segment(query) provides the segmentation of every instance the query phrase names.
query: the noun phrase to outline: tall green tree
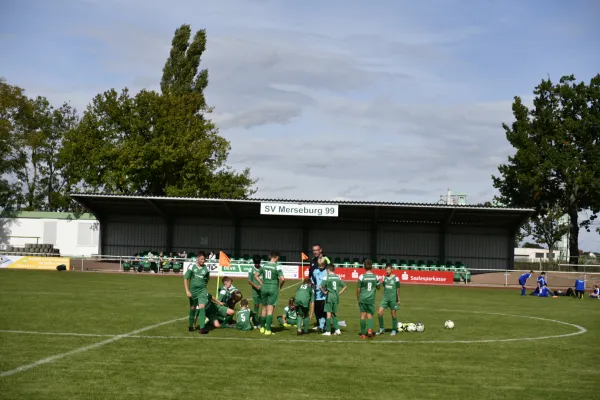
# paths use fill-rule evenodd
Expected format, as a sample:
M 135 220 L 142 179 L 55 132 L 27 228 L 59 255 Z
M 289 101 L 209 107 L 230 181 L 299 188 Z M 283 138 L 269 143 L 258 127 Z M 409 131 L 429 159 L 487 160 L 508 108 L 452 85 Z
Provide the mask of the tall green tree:
M 81 189 L 97 192 L 163 196 L 176 196 L 244 198 L 252 194 L 255 181 L 251 179 L 249 168 L 238 174 L 226 164 L 230 149 L 230 143 L 218 134 L 218 130 L 208 117 L 211 110 L 206 104 L 203 90 L 208 86 L 208 71 L 199 69 L 201 56 L 206 46 L 206 33 L 202 30 L 197 32 L 190 44 L 191 31 L 189 25 L 184 25 L 175 31 L 170 54 L 164 66 L 160 93 L 144 89 L 133 96 L 127 88 L 120 91 L 112 89 L 96 96 L 85 112 L 77 130 L 69 133 L 61 155 L 64 165 L 68 166 L 68 175 L 74 178 L 71 182 Z
M 516 150 L 513 156 L 508 157 L 508 162 L 499 166 L 499 175 L 492 177 L 494 186 L 500 191 L 499 200 L 507 205 L 533 207 L 539 217 L 545 210 L 557 208 L 562 214 L 568 214 L 570 221 L 569 250 L 571 263 L 577 264 L 579 254 L 578 244 L 580 227 L 587 229 L 600 209 L 600 74 L 592 78 L 589 83 L 577 82 L 574 76 L 563 76 L 556 85 L 550 79 L 544 80 L 535 89 L 532 109 L 525 106 L 519 97 L 515 97 L 512 108 L 515 121 L 511 125 L 503 124 L 507 139 Z M 584 210 L 591 210 L 591 217 L 579 220 L 579 213 Z
M 524 225 L 523 229 L 525 236 L 533 238 L 538 243 L 546 244 L 550 254 L 552 254 L 556 247 L 556 245 L 565 235 L 569 233 L 571 228 L 570 225 L 564 223 L 560 220 L 564 215 L 560 207 L 555 206 L 550 208 L 540 210 L 529 222 Z

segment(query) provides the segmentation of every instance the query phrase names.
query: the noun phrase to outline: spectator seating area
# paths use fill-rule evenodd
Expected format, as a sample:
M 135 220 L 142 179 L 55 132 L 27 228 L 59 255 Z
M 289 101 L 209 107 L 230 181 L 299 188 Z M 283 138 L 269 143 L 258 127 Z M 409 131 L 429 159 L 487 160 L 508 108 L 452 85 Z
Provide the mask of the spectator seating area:
M 60 250 L 56 248 L 55 249 L 53 244 L 46 244 L 28 243 L 23 247 L 7 246 L 6 251 L 7 254 L 17 256 L 28 256 L 51 257 L 60 257 Z
M 144 251 L 136 254 L 131 259 L 123 264 L 124 271 L 129 271 L 132 269 L 136 271 L 172 272 L 177 273 L 183 270 L 183 264 L 184 260 L 194 261 L 196 257 L 195 253 L 188 253 L 184 252 L 176 254 L 164 252 L 148 251 Z M 377 260 L 373 260 L 375 269 L 384 269 L 387 263 L 392 264 L 393 268 L 397 270 L 444 271 L 454 272 L 454 282 L 463 282 L 467 283 L 471 281 L 471 273 L 461 261 L 440 261 L 434 262 L 434 261 L 394 259 L 381 259 Z M 335 266 L 341 268 L 360 268 L 366 259 L 352 258 L 354 259 L 336 257 L 332 261 Z M 247 253 L 241 257 L 235 257 L 230 259 L 231 265 L 253 265 L 252 257 Z M 287 261 L 285 256 L 280 256 L 280 262 L 285 263 Z M 261 255 L 262 261 L 268 261 L 268 255 Z M 218 255 L 216 253 L 214 260 L 217 260 Z

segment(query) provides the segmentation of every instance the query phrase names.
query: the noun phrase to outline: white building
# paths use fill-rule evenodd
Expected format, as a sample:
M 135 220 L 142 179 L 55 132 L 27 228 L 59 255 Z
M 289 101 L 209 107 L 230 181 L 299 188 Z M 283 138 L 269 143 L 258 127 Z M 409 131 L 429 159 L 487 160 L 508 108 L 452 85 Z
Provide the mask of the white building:
M 463 193 L 452 193 L 450 187 L 445 195 L 440 195 L 440 199 L 437 204 L 456 205 L 467 205 L 467 195 Z
M 531 262 L 548 261 L 558 258 L 561 254 L 559 250 L 554 250 L 551 255 L 549 249 L 523 248 L 515 248 L 514 253 L 515 261 Z
M 87 257 L 99 253 L 99 239 L 100 235 L 98 222 L 92 214 L 84 214 L 76 219 L 72 213 L 50 212 L 18 212 L 15 218 L 0 218 L 0 250 L 6 251 L 7 247 L 24 247 L 27 243 L 42 244 L 52 244 L 55 248 L 59 249 L 62 256 L 82 256 Z

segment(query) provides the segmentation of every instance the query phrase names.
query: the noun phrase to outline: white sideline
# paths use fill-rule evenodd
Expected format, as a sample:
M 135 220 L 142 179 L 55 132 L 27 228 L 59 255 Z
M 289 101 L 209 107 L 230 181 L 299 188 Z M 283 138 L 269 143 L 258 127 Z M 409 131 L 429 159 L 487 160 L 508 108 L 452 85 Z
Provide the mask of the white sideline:
M 47 364 L 72 355 L 84 352 L 121 340 L 158 327 L 185 319 L 188 317 L 183 317 L 181 318 L 173 319 L 132 331 L 128 333 L 117 335 L 105 340 L 86 346 L 77 348 L 73 350 L 48 357 L 29 364 L 23 365 L 14 369 L 0 373 L 0 378 L 10 376 L 20 372 L 26 371 L 42 365 Z M 76 336 L 91 336 L 87 334 L 79 334 Z

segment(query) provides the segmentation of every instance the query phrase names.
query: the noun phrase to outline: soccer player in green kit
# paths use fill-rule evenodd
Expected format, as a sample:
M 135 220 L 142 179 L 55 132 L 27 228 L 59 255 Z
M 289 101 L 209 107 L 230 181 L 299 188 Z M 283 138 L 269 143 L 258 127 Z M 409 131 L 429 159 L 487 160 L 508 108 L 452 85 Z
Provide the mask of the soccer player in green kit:
M 331 336 L 331 330 L 332 320 L 335 331 L 334 335 L 341 335 L 338 322 L 337 313 L 339 301 L 339 296 L 347 289 L 345 284 L 334 272 L 336 267 L 332 264 L 327 265 L 327 274 L 323 279 L 319 288 L 326 296 L 326 300 L 324 310 L 327 316 L 324 336 Z
M 184 274 L 184 286 L 186 294 L 189 299 L 190 308 L 189 315 L 189 331 L 194 332 L 194 319 L 198 318 L 200 330 L 200 334 L 205 334 L 209 333 L 205 329 L 206 307 L 208 300 L 207 284 L 210 278 L 210 272 L 205 264 L 206 258 L 206 253 L 200 250 L 196 260 L 196 265 L 191 266 Z
M 277 319 L 280 324 L 286 328 L 292 325 L 297 327 L 297 321 L 298 317 L 295 302 L 295 298 L 293 297 L 288 300 L 288 306 L 284 308 L 283 316 L 278 316 Z
M 267 335 L 272 335 L 271 328 L 274 308 L 277 304 L 279 292 L 285 282 L 282 270 L 278 264 L 279 254 L 277 251 L 273 250 L 270 255 L 270 261 L 261 266 L 254 274 L 256 280 L 259 282 L 261 294 L 261 304 L 263 307 L 261 311 L 261 324 L 260 333 Z
M 393 275 L 393 268 L 391 264 L 387 264 L 385 268 L 386 274 L 382 282 L 384 289 L 384 296 L 381 302 L 378 312 L 378 316 L 380 329 L 376 334 L 379 335 L 385 333 L 384 324 L 384 319 L 383 315 L 385 309 L 390 309 L 392 317 L 392 329 L 391 336 L 396 335 L 397 319 L 397 311 L 399 308 L 399 302 L 400 282 L 397 276 Z
M 220 328 L 222 323 L 226 322 L 229 318 L 235 314 L 234 310 L 227 307 L 225 304 L 214 298 L 213 298 L 211 294 L 207 294 L 208 302 L 206 306 L 206 317 L 212 325 L 216 328 Z M 224 327 L 228 327 L 228 325 L 223 325 Z
M 305 278 L 297 290 L 295 298 L 296 311 L 298 319 L 297 330 L 298 328 L 298 335 L 308 334 L 308 332 L 310 321 L 310 315 L 314 307 L 314 292 L 312 288 L 312 282 L 311 278 Z
M 252 289 L 253 308 L 254 316 L 252 321 L 255 328 L 263 326 L 259 324 L 258 314 L 261 298 L 261 294 L 259 281 L 255 277 L 255 273 L 260 269 L 261 265 L 261 257 L 258 255 L 254 255 L 253 258 L 254 268 L 248 272 L 248 282 Z
M 227 276 L 223 278 L 223 284 L 219 290 L 218 299 L 221 303 L 223 303 L 229 308 L 235 310 L 235 306 L 237 302 L 241 300 L 242 296 L 241 292 L 232 284 L 232 279 Z M 228 324 L 233 322 L 232 316 L 228 316 L 225 321 Z
M 243 331 L 253 331 L 253 326 L 251 322 L 253 318 L 253 311 L 249 307 L 249 303 L 247 299 L 242 299 L 240 303 L 240 309 L 236 314 L 236 329 Z
M 373 320 L 373 316 L 375 313 L 375 292 L 380 289 L 380 283 L 379 279 L 372 271 L 372 266 L 373 262 L 368 258 L 364 263 L 365 273 L 358 278 L 357 297 L 360 315 L 361 338 L 364 339 L 367 337 L 372 338 L 374 325 Z

